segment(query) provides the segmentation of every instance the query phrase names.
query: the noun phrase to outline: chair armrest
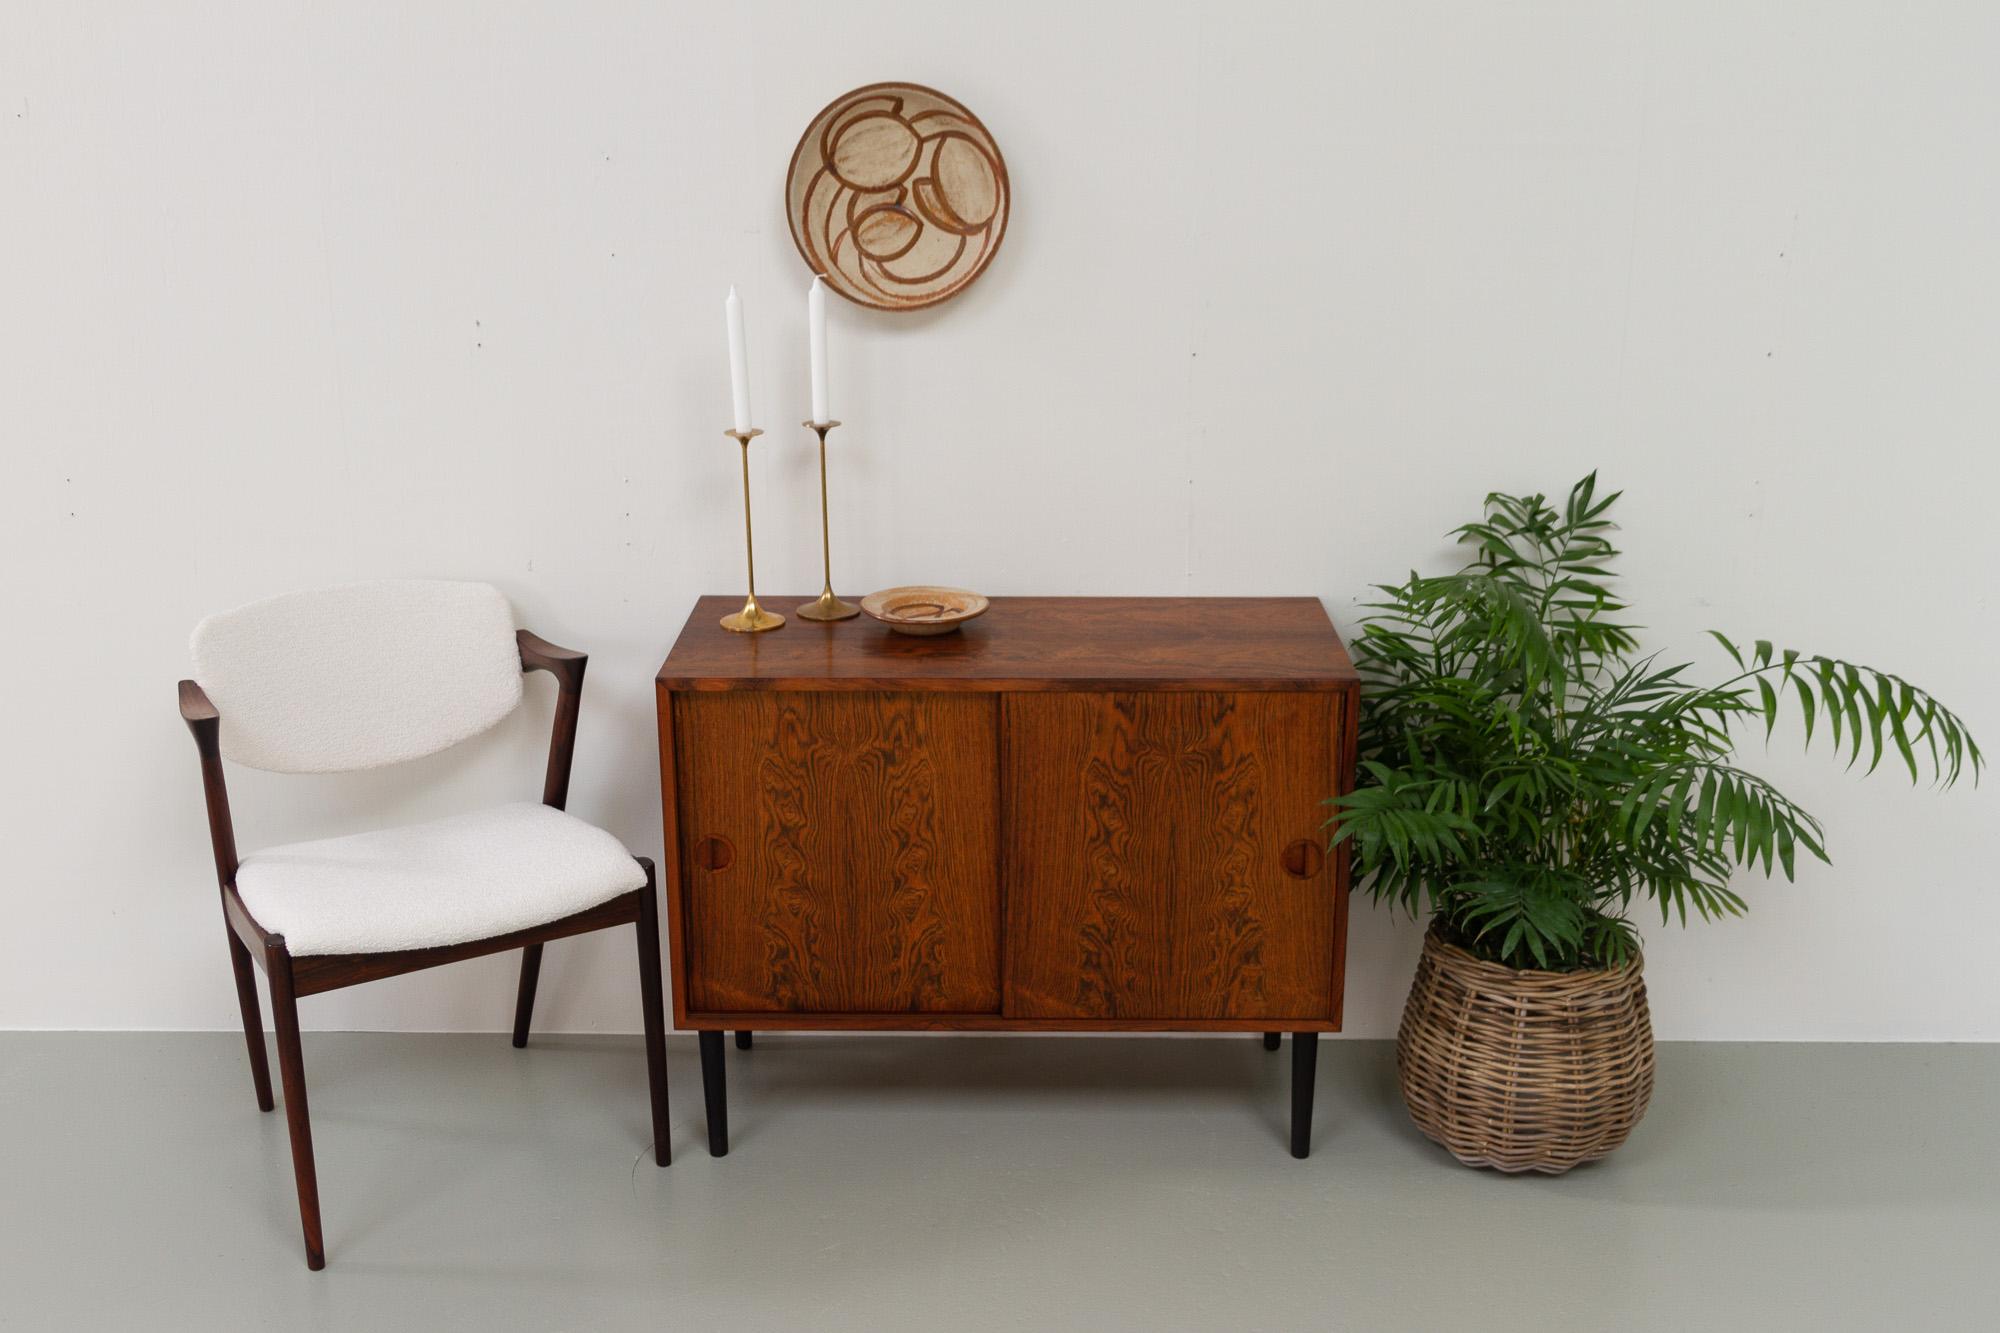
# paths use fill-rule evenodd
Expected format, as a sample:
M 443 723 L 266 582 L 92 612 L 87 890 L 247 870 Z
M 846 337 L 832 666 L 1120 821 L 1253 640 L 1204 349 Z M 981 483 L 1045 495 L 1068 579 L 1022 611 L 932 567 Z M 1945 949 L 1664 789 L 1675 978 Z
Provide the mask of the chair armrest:
M 212 734 L 216 731 L 219 723 L 219 713 L 203 689 L 196 681 L 184 679 L 178 682 L 179 708 L 182 717 L 199 742 L 205 732 Z
M 197 681 L 183 679 L 178 683 L 179 710 L 197 745 L 213 854 L 219 883 L 225 888 L 232 883 L 237 866 L 232 820 L 219 745 L 219 712 Z
M 562 686 L 573 689 L 579 688 L 588 659 L 587 654 L 550 643 L 527 629 L 518 629 L 515 635 L 523 671 L 543 670 L 555 675 Z
M 586 654 L 552 644 L 525 629 L 519 629 L 516 636 L 523 671 L 545 670 L 555 676 L 560 685 L 552 731 L 550 751 L 545 776 L 543 803 L 561 810 L 566 804 L 580 705 L 580 695 L 588 659 Z

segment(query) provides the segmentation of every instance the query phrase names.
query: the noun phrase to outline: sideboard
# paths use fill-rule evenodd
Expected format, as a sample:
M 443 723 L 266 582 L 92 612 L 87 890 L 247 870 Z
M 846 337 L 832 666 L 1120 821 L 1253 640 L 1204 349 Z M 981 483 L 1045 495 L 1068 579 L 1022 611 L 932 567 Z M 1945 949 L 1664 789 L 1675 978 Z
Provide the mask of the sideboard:
M 1327 800 L 1352 781 L 1358 679 L 1325 610 L 1312 598 L 995 598 L 986 616 L 939 638 L 902 637 L 867 619 L 820 624 L 796 619 L 778 633 L 730 634 L 717 623 L 741 598 L 700 598 L 656 679 L 675 1026 L 699 1031 L 711 1153 L 728 1151 L 722 1034 L 766 1029 L 1261 1032 L 1267 1049 L 1292 1032 L 1292 1153 L 1308 1153 L 1317 1034 L 1340 1029 L 1349 859 L 1325 854 Z

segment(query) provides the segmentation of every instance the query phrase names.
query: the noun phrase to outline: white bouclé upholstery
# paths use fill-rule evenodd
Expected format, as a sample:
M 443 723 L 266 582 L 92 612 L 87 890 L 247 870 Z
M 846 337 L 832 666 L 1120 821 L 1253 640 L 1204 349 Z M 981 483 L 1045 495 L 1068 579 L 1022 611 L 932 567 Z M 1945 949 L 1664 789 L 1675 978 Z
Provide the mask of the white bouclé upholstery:
M 387 580 L 287 594 L 211 616 L 195 628 L 191 643 L 195 677 L 221 714 L 220 743 L 224 756 L 255 768 L 292 773 L 337 772 L 386 766 L 437 752 L 492 727 L 519 705 L 523 693 L 512 611 L 502 593 L 488 584 L 431 580 Z
M 265 931 L 283 935 L 292 956 L 399 951 L 462 943 L 549 923 L 645 885 L 644 871 L 614 836 L 562 811 L 539 804 L 514 804 L 396 829 L 275 847 L 243 858 L 235 887 L 251 915 Z

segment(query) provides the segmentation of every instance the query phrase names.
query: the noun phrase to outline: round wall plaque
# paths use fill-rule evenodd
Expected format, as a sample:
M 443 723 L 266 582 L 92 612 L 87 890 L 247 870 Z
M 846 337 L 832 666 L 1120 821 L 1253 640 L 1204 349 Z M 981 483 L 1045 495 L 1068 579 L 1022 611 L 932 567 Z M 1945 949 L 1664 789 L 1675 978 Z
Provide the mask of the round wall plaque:
M 950 97 L 920 85 L 896 82 L 868 85 L 836 99 L 812 119 L 793 154 L 787 181 L 787 216 L 792 236 L 807 265 L 838 293 L 862 305 L 883 310 L 910 310 L 940 303 L 969 285 L 989 264 L 1004 235 L 1011 193 L 1004 161 L 991 135 L 972 113 Z

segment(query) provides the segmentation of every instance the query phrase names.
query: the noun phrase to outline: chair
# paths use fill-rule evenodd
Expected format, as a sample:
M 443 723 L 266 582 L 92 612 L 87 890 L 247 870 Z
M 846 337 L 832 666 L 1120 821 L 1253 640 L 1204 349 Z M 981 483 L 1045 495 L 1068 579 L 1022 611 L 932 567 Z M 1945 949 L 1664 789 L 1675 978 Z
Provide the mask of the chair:
M 297 1011 L 298 998 L 493 952 L 523 950 L 512 1044 L 526 1045 L 545 942 L 627 923 L 636 927 L 655 1157 L 662 1168 L 670 1159 L 657 896 L 652 862 L 631 856 L 613 836 L 564 812 L 587 657 L 515 628 L 505 597 L 485 584 L 411 580 L 375 582 L 281 596 L 208 618 L 193 633 L 194 679 L 179 681 L 179 707 L 197 745 L 230 954 L 258 1105 L 268 1113 L 273 1101 L 252 963 L 262 964 L 268 979 L 308 1267 L 321 1270 L 325 1260 Z M 285 773 L 352 771 L 422 758 L 488 729 L 520 705 L 524 672 L 552 673 L 559 687 L 542 799 L 396 829 L 291 845 L 237 857 L 222 760 Z

